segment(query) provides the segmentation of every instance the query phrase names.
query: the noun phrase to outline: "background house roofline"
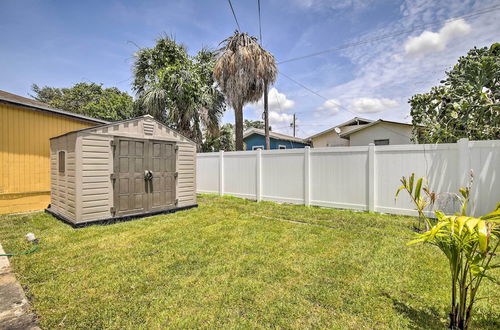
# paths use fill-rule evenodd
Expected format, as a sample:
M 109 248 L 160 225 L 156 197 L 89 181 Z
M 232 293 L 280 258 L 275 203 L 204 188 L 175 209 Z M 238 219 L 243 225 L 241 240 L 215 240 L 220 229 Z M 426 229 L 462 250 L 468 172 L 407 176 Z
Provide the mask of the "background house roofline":
M 340 133 L 339 136 L 343 138 L 348 136 L 354 133 L 362 130 L 376 125 L 380 123 L 385 123 L 401 125 L 409 126 L 413 126 L 412 124 L 400 122 L 384 120 L 383 119 L 379 119 L 368 124 L 362 125 L 360 125 L 360 127 L 354 129 L 343 133 Z
M 307 144 L 307 140 L 305 139 L 300 138 L 291 136 L 271 131 L 270 132 L 269 134 L 271 138 L 285 140 L 302 143 Z M 262 135 L 260 136 L 265 136 L 265 133 L 263 129 L 253 128 L 247 129 L 244 133 L 243 137 L 244 139 L 253 134 Z
M 372 123 L 374 120 L 358 117 L 355 117 L 345 122 L 318 133 L 307 138 L 307 140 L 318 137 L 319 136 L 328 133 L 332 131 L 337 127 L 339 127 L 339 128 L 350 124 L 356 121 L 365 121 L 369 123 Z
M 46 112 L 66 117 L 69 117 L 77 120 L 99 124 L 108 124 L 109 122 L 104 120 L 93 118 L 78 114 L 58 109 L 51 108 L 47 105 L 39 101 L 28 98 L 0 90 L 0 102 L 7 104 L 19 106 L 32 110 Z

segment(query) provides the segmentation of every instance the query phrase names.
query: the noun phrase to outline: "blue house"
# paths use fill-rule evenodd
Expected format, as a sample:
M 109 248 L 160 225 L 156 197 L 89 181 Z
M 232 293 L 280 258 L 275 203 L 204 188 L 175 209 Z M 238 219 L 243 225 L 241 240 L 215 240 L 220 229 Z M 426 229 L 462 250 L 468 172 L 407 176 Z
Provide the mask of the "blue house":
M 310 145 L 303 139 L 270 131 L 270 149 L 286 149 L 303 148 Z M 243 140 L 246 146 L 246 150 L 250 150 L 265 149 L 265 133 L 263 129 L 252 128 L 244 132 Z

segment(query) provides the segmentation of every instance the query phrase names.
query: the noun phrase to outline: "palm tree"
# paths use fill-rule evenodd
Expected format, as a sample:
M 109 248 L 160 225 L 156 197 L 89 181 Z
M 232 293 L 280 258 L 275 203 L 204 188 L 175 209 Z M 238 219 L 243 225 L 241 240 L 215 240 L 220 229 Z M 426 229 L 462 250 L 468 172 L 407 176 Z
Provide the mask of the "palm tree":
M 137 102 L 141 112 L 151 114 L 157 119 L 195 141 L 200 148 L 204 136 L 219 136 L 219 124 L 225 108 L 224 95 L 216 88 L 213 76 L 213 70 L 216 59 L 215 53 L 205 49 L 200 50 L 196 56 L 190 56 L 183 45 L 177 44 L 173 38 L 164 37 L 157 40 L 154 48 L 142 48 L 135 54 L 133 90 L 137 93 Z
M 214 69 L 214 77 L 218 84 L 227 101 L 233 108 L 235 112 L 235 134 L 236 150 L 243 150 L 243 106 L 248 103 L 258 101 L 266 90 L 266 86 L 273 84 L 275 82 L 277 73 L 276 63 L 273 55 L 261 47 L 256 38 L 247 34 L 236 31 L 233 35 L 223 41 L 222 53 L 216 62 Z

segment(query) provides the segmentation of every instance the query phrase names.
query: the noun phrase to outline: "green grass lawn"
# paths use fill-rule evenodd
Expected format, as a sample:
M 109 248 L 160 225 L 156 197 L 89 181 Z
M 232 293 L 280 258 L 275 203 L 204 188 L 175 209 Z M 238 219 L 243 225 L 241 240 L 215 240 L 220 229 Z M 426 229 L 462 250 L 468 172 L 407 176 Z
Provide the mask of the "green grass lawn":
M 256 328 L 267 327 L 294 328 L 446 328 L 449 296 L 449 284 L 447 264 L 437 247 L 419 245 L 407 247 L 406 243 L 413 238 L 413 218 L 268 203 L 257 203 L 235 198 L 200 195 L 198 208 L 184 211 L 105 226 L 92 226 L 76 230 L 44 213 L 13 216 L 0 216 L 0 239 L 6 251 L 17 251 L 30 248 L 23 235 L 33 231 L 41 240 L 41 248 L 33 254 L 10 258 L 17 276 L 25 288 L 43 328 L 125 328 L 206 327 Z M 497 297 L 479 301 L 473 327 L 500 329 L 500 308 Z M 486 281 L 481 295 L 500 296 L 500 288 Z M 278 220 L 285 219 L 316 224 L 310 225 Z

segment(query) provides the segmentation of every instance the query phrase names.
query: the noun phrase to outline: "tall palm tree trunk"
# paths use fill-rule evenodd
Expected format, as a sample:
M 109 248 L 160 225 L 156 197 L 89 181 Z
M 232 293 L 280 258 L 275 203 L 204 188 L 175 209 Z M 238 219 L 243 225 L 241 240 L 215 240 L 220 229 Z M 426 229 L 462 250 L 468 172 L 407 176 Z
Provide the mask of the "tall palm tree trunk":
M 242 106 L 239 106 L 234 109 L 235 111 L 235 146 L 237 151 L 242 151 L 243 149 L 243 111 Z

